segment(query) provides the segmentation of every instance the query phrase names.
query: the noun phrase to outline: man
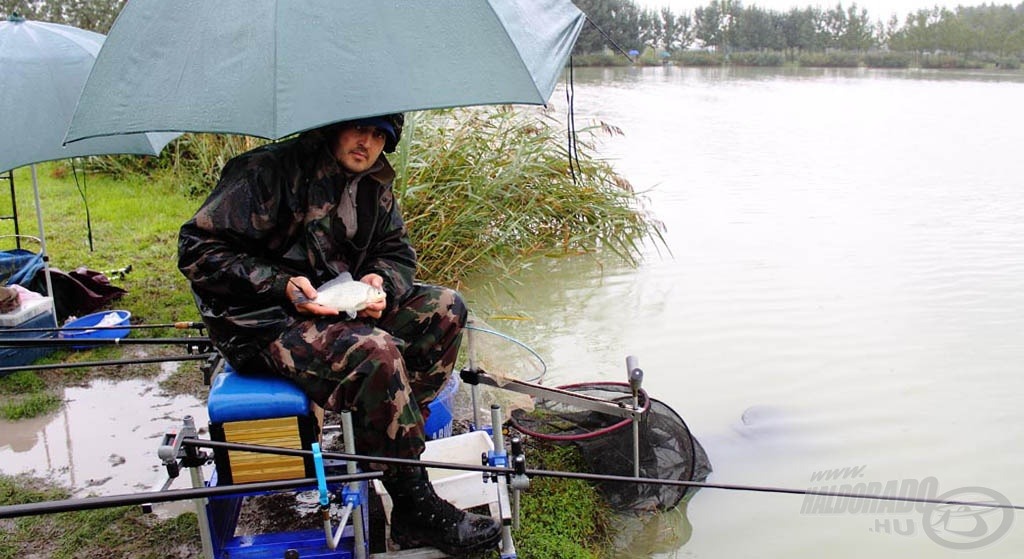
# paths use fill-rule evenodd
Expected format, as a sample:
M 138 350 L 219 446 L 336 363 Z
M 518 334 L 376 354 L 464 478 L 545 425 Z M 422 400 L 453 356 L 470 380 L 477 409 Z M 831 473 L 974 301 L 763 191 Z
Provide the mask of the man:
M 402 113 L 339 123 L 303 133 L 294 139 L 258 148 L 228 161 L 216 187 L 192 219 L 180 228 L 178 269 L 188 278 L 212 340 L 231 365 L 240 372 L 272 372 L 290 378 L 326 410 L 352 410 L 357 451 L 375 456 L 418 459 L 425 447 L 424 418 L 428 404 L 451 375 L 468 312 L 459 295 L 450 289 L 413 283 L 416 258 L 391 188 L 395 174 L 382 152 L 393 153 L 402 133 Z M 436 496 L 423 467 L 373 465 L 384 470 L 383 482 L 394 503 L 391 538 L 403 548 L 430 545 L 452 555 L 494 546 L 500 538 L 500 525 L 490 517 L 466 513 Z M 334 309 L 316 303 L 317 287 L 344 272 L 385 292 L 385 300 L 368 304 L 352 321 Z

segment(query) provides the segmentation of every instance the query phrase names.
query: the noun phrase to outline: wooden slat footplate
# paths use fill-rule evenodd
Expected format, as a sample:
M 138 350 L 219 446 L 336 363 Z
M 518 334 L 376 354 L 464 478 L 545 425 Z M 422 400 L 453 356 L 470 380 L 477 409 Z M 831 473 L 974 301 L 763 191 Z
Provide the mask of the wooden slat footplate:
M 306 476 L 303 458 L 295 456 L 286 456 L 255 452 L 228 451 L 234 483 L 242 483 L 301 478 Z M 302 445 L 297 418 L 289 417 L 225 423 L 223 427 L 226 442 L 271 446 L 294 449 L 302 449 Z

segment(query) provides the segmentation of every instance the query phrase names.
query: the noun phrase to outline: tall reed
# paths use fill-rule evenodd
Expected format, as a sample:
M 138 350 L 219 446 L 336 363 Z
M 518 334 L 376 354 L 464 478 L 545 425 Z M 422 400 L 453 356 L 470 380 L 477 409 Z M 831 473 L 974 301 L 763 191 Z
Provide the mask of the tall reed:
M 112 178 L 125 180 L 131 177 L 165 175 L 167 179 L 177 183 L 185 195 L 193 197 L 206 196 L 216 182 L 225 163 L 234 156 L 268 142 L 259 138 L 226 134 L 188 133 L 171 142 L 158 157 L 126 155 L 102 156 L 85 158 L 84 168 L 88 171 L 104 174 Z
M 536 255 L 599 254 L 606 250 L 631 263 L 637 262 L 644 239 L 662 240 L 660 224 L 642 207 L 642 199 L 612 167 L 595 155 L 593 141 L 599 133 L 617 133 L 614 127 L 598 125 L 579 131 L 572 171 L 564 126 L 546 113 L 530 113 L 506 108 L 464 109 L 416 113 L 396 162 L 402 181 L 397 187 L 398 197 L 421 262 L 420 276 L 426 280 L 459 281 L 472 272 L 495 268 L 509 272 Z

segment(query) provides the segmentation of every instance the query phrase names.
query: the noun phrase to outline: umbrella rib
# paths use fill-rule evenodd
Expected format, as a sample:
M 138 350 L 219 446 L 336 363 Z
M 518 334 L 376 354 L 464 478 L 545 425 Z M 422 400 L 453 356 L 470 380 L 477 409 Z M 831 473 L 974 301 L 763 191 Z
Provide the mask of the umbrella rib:
M 85 40 L 79 35 L 69 33 L 63 29 L 48 26 L 43 29 L 63 38 L 85 52 L 89 56 L 94 59 L 96 57 L 104 38 L 102 34 L 96 33 L 97 39 L 95 42 L 91 43 Z M 88 30 L 79 30 L 84 33 L 95 33 Z
M 493 0 L 488 0 L 488 4 L 491 8 L 491 10 L 495 17 L 501 24 L 499 27 L 502 31 L 505 38 L 513 47 L 519 56 L 516 57 L 522 68 L 530 78 L 530 80 L 537 94 L 537 97 L 543 100 L 543 105 L 547 104 L 544 93 L 540 91 L 540 88 L 533 77 L 531 70 L 527 65 L 520 47 L 510 34 L 508 28 L 499 13 L 497 9 L 495 9 Z

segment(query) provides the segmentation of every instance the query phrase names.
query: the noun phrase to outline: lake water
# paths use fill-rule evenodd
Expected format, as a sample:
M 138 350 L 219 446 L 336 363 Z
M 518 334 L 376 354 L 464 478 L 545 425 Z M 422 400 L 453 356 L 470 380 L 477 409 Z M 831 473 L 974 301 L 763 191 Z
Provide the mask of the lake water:
M 590 380 L 625 380 L 625 355 L 639 356 L 648 392 L 680 412 L 708 451 L 715 470 L 710 482 L 800 488 L 866 483 L 987 502 L 1001 495 L 1014 504 L 1024 505 L 1024 408 L 1024 187 L 1020 154 L 1024 144 L 1024 80 L 1020 74 L 842 70 L 731 70 L 667 68 L 577 69 L 573 88 L 577 127 L 600 120 L 622 128 L 624 135 L 601 140 L 601 151 L 638 191 L 647 191 L 648 209 L 665 224 L 666 249 L 650 250 L 639 268 L 567 258 L 538 264 L 497 300 L 483 290 L 466 290 L 474 309 L 489 325 L 528 344 L 546 360 L 549 385 Z M 707 489 L 697 494 L 684 513 L 666 516 L 633 546 L 636 557 L 960 557 L 969 548 L 973 557 L 1016 557 L 1024 546 L 1024 515 L 999 511 L 868 509 L 854 504 L 815 506 L 800 496 Z M 816 472 L 845 469 L 853 477 L 815 481 Z M 552 98 L 557 111 L 565 112 L 564 89 Z M 528 320 L 502 320 L 501 315 L 524 315 Z

